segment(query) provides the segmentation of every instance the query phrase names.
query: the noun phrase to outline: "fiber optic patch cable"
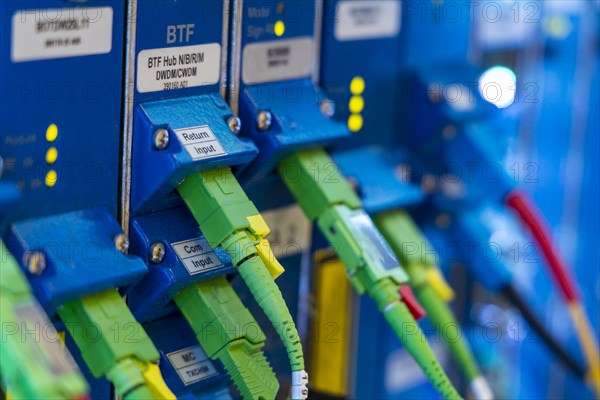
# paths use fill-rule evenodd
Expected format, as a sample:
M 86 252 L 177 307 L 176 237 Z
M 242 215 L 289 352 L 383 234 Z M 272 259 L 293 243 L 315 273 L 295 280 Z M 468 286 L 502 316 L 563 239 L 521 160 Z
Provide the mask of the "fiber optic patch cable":
M 244 399 L 259 400 L 270 400 L 275 399 L 279 388 L 279 383 L 262 350 L 267 338 L 248 309 L 244 306 L 226 278 L 222 276 L 190 286 L 182 290 L 175 298 L 176 303 L 192 328 L 199 342 L 209 357 L 214 360 L 220 359 L 232 380 Z
M 587 381 L 596 391 L 597 396 L 600 396 L 600 354 L 597 340 L 593 332 L 588 316 L 582 303 L 576 283 L 552 242 L 550 234 L 542 216 L 532 201 L 509 180 L 504 179 L 495 186 L 500 199 L 508 208 L 513 210 L 524 224 L 531 232 L 541 250 L 543 257 L 547 260 L 545 264 L 549 273 L 556 283 L 566 302 L 567 308 L 575 327 L 576 334 L 587 364 Z M 484 162 L 493 162 L 497 165 L 502 165 L 485 135 L 478 134 L 476 130 L 465 129 L 452 138 L 442 156 L 449 162 L 462 162 L 454 158 L 464 154 L 470 154 L 473 159 L 478 159 Z M 505 294 L 512 298 L 519 295 L 516 291 L 512 289 Z M 561 355 L 561 359 L 565 360 L 565 356 Z M 507 172 L 504 176 L 511 176 Z
M 349 184 L 339 173 L 337 168 L 332 176 L 330 167 L 334 163 L 324 150 L 317 149 L 294 154 L 286 158 L 278 167 L 280 175 L 309 219 L 315 221 L 344 264 L 349 279 L 359 293 L 366 293 L 373 299 L 398 338 L 401 341 L 435 387 L 447 399 L 456 399 L 460 396 L 441 367 L 427 342 L 422 340 L 424 336 L 399 293 L 402 284 L 406 283 L 408 278 L 388 245 L 377 230 L 373 222 L 363 209 L 360 201 Z M 418 337 L 409 334 L 409 328 L 411 333 L 416 332 Z
M 0 239 L 0 322 L 3 332 L 3 336 L 0 342 L 0 369 L 2 376 L 2 385 L 12 399 L 50 398 L 80 400 L 87 399 L 88 385 L 68 351 L 62 349 L 56 331 L 41 307 L 34 298 L 29 285 L 19 266 Z M 45 331 L 42 340 L 31 337 L 32 333 L 38 335 L 41 328 Z M 25 339 L 26 334 L 31 340 Z
M 515 212 L 530 231 L 541 249 L 549 267 L 550 273 L 556 281 L 567 304 L 567 308 L 575 328 L 588 368 L 586 379 L 596 392 L 596 396 L 600 396 L 600 351 L 588 316 L 582 303 L 581 298 L 573 279 L 552 241 L 547 227 L 541 214 L 523 192 L 514 190 L 505 197 L 505 204 Z
M 276 259 L 265 237 L 270 231 L 266 223 L 254 205 L 248 198 L 229 168 L 222 168 L 214 170 L 195 173 L 187 177 L 178 187 L 178 191 L 197 221 L 201 230 L 212 247 L 220 246 L 231 255 L 233 264 L 239 272 L 253 296 L 276 330 L 286 350 L 290 361 L 292 374 L 292 400 L 305 399 L 308 395 L 308 376 L 304 369 L 304 359 L 301 342 L 295 325 L 281 292 L 273 280 L 283 272 L 283 268 Z
M 453 293 L 437 267 L 434 253 L 423 250 L 432 248 L 428 242 L 407 212 L 403 210 L 394 210 L 379 214 L 374 217 L 375 224 L 401 262 L 410 278 L 410 285 L 434 326 L 440 332 L 450 351 L 469 383 L 469 390 L 475 400 L 493 399 L 493 394 L 486 379 L 481 372 L 467 342 L 462 335 L 451 337 L 449 327 L 460 329 L 458 321 L 454 317 L 446 302 L 452 299 Z
M 58 313 L 80 350 L 84 360 L 95 377 L 105 377 L 115 386 L 117 396 L 122 400 L 175 399 L 175 395 L 166 386 L 158 368 L 159 353 L 142 327 L 134 318 L 131 312 L 117 290 L 109 290 L 71 301 L 60 307 Z M 94 326 L 93 340 L 90 339 L 89 327 Z

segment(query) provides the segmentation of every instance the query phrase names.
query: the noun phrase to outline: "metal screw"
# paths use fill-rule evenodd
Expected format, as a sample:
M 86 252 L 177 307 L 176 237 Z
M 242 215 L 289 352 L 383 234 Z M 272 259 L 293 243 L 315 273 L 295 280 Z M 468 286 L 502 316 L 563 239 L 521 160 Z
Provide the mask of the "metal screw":
M 116 247 L 121 253 L 126 254 L 128 253 L 129 245 L 129 241 L 126 235 L 122 233 L 115 236 L 114 241 Z
M 455 126 L 453 125 L 448 125 L 443 128 L 442 135 L 446 140 L 450 140 L 455 138 L 457 131 Z
M 45 271 L 46 267 L 46 260 L 44 254 L 40 252 L 36 251 L 34 252 L 26 252 L 24 258 L 24 262 L 27 266 L 29 273 L 36 275 L 41 275 Z
M 161 263 L 164 259 L 166 254 L 166 250 L 164 244 L 160 242 L 158 242 L 153 244 L 150 248 L 150 260 L 153 264 L 157 264 Z
M 445 213 L 442 213 L 437 216 L 435 220 L 436 225 L 441 229 L 448 229 L 450 226 L 452 222 L 450 215 Z
M 434 175 L 429 174 L 425 174 L 427 175 L 424 175 L 421 182 L 421 186 L 424 191 L 429 194 L 434 193 L 436 189 L 437 185 L 436 179 Z
M 267 131 L 271 127 L 272 121 L 272 115 L 270 111 L 260 111 L 257 116 L 257 126 L 259 130 L 263 131 Z
M 234 116 L 230 116 L 227 120 L 227 124 L 231 132 L 237 135 L 240 133 L 241 127 L 241 120 L 237 117 Z
M 428 93 L 427 93 L 429 98 L 432 103 L 439 103 L 442 99 L 442 91 L 441 84 L 439 83 L 431 83 L 428 88 Z
M 153 137 L 153 144 L 155 149 L 159 150 L 163 150 L 167 148 L 170 142 L 170 137 L 169 133 L 166 129 L 160 128 L 155 131 Z
M 335 103 L 329 99 L 325 99 L 321 101 L 320 105 L 320 109 L 323 115 L 328 118 L 332 118 L 334 116 L 335 112 Z

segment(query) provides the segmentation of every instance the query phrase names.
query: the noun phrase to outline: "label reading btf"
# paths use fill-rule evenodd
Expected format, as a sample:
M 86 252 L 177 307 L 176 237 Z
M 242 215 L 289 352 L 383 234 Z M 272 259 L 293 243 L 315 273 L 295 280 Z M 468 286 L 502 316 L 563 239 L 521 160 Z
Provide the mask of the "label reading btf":
M 27 10 L 22 10 L 15 13 L 12 18 L 11 61 L 20 62 L 110 53 L 112 45 L 113 9 L 109 7 L 88 7 L 86 8 L 71 8 Z
M 335 38 L 341 41 L 394 37 L 399 33 L 401 18 L 401 2 L 398 0 L 363 0 L 359 1 L 341 1 L 336 11 Z
M 137 91 L 143 93 L 212 85 L 218 83 L 220 76 L 221 54 L 221 46 L 217 43 L 211 44 L 144 50 L 138 54 L 137 67 Z

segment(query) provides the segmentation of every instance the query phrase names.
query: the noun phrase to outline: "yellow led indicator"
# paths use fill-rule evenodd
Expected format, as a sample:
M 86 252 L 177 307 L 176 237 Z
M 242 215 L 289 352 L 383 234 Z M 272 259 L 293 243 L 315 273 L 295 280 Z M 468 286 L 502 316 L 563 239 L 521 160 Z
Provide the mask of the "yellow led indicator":
M 51 188 L 51 187 L 55 186 L 55 185 L 57 181 L 57 172 L 54 170 L 50 170 L 46 175 L 45 179 L 45 183 L 47 187 Z
M 48 142 L 52 142 L 56 140 L 58 135 L 58 127 L 54 124 L 52 124 L 48 126 L 46 133 L 46 139 Z
M 349 117 L 348 122 L 348 127 L 351 132 L 357 132 L 361 130 L 363 126 L 364 121 L 362 116 L 358 114 L 354 114 Z
M 51 147 L 47 150 L 46 155 L 46 162 L 49 164 L 54 164 L 56 161 L 58 157 L 58 152 L 56 148 L 55 147 Z
M 279 37 L 283 36 L 285 32 L 285 26 L 284 22 L 279 20 L 275 23 L 274 30 L 275 35 Z
M 350 90 L 353 95 L 360 95 L 364 92 L 365 88 L 365 82 L 363 78 L 359 76 L 358 76 L 354 78 L 353 78 L 350 85 Z
M 359 96 L 354 96 L 350 99 L 349 104 L 349 110 L 353 113 L 357 114 L 363 112 L 365 103 L 363 97 Z

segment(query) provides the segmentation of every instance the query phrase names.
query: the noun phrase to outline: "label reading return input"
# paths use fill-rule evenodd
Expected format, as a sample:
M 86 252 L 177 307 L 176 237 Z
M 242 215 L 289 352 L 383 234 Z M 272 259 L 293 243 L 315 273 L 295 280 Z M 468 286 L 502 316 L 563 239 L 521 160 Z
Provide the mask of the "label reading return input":
M 174 130 L 175 133 L 179 141 L 193 160 L 207 159 L 224 155 L 228 154 L 227 153 L 220 143 L 213 132 L 207 124 L 203 126 L 193 127 Z

